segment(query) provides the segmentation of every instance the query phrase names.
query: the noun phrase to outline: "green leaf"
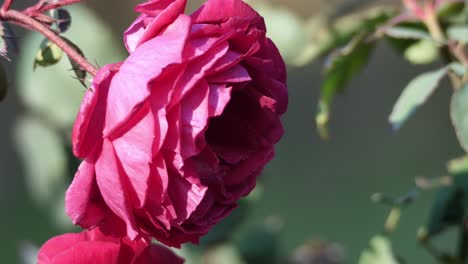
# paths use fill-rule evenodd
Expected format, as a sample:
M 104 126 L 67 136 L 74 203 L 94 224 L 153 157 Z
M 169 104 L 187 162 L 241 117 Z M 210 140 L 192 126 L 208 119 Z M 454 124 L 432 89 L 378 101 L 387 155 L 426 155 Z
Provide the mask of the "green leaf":
M 56 45 L 56 44 L 51 42 L 47 39 L 44 39 L 40 46 L 40 48 L 37 53 L 35 58 L 34 65 L 34 69 L 38 66 L 46 67 L 49 66 L 56 64 L 60 61 L 63 56 L 63 52 L 61 48 Z
M 468 155 L 460 158 L 457 158 L 450 161 L 449 162 L 447 165 L 449 173 L 453 176 L 468 174 Z
M 444 68 L 434 71 L 422 74 L 418 76 L 409 83 L 404 89 L 402 93 L 398 99 L 390 115 L 389 120 L 394 130 L 398 130 L 402 125 L 417 109 L 419 107 L 426 102 L 429 97 L 434 91 L 437 87 L 441 79 L 445 76 L 447 72 L 447 68 L 445 66 Z
M 418 41 L 407 48 L 404 53 L 404 57 L 410 62 L 414 64 L 428 64 L 434 62 L 439 56 L 439 48 L 435 42 L 431 40 L 425 39 L 421 39 L 423 40 Z
M 203 258 L 203 264 L 217 264 L 221 263 L 226 264 L 246 264 L 252 262 L 244 262 L 237 249 L 234 245 L 230 244 L 222 244 L 207 250 Z
M 440 188 L 433 203 L 429 216 L 428 223 L 426 228 L 426 232 L 425 236 L 429 237 L 429 238 L 443 231 L 448 227 L 461 224 L 464 217 L 464 209 L 465 209 L 463 193 L 458 187 L 454 186 Z
M 69 61 L 63 59 L 56 65 L 46 68 L 39 67 L 35 71 L 31 71 L 30 62 L 36 53 L 38 44 L 42 39 L 39 34 L 29 34 L 24 36 L 18 60 L 16 74 L 17 87 L 19 96 L 27 110 L 38 114 L 47 119 L 52 125 L 71 131 L 70 129 L 76 117 L 83 96 L 85 91 L 80 83 L 75 80 Z M 73 18 L 83 23 L 75 23 L 64 35 L 66 38 L 71 39 L 83 50 L 91 62 L 102 65 L 119 61 L 125 58 L 125 53 L 120 46 L 115 44 L 118 40 L 100 18 L 83 5 L 75 5 L 68 8 L 73 15 Z
M 239 251 L 244 260 L 248 263 L 265 264 L 270 264 L 277 263 L 278 259 L 279 242 L 277 234 L 270 230 L 264 227 L 260 227 L 247 232 L 244 236 L 240 238 L 237 244 Z
M 63 143 L 60 138 L 60 135 L 40 121 L 31 117 L 23 117 L 16 123 L 15 130 L 15 143 L 24 168 L 24 172 L 27 186 L 35 201 L 42 205 L 47 205 L 55 200 L 57 193 L 61 192 L 65 187 L 65 177 L 67 173 L 67 163 L 65 150 L 62 145 Z
M 75 62 L 72 58 L 68 57 L 73 70 L 76 76 L 77 80 L 79 80 L 81 84 L 85 87 L 86 87 L 86 78 L 87 74 L 86 70 L 83 70 L 79 64 Z M 63 39 L 72 47 L 83 57 L 85 57 L 84 53 L 83 52 L 78 46 L 68 39 L 64 37 L 61 38 Z
M 452 97 L 450 110 L 452 122 L 455 128 L 456 134 L 461 146 L 468 152 L 468 84 L 465 84 L 455 91 Z
M 391 244 L 387 237 L 380 235 L 376 235 L 371 239 L 370 243 L 370 247 L 366 249 L 362 252 L 358 262 L 360 264 L 397 264 L 399 263 L 396 258 L 393 252 Z
M 394 38 L 403 39 L 407 39 L 422 40 L 420 39 L 432 40 L 432 38 L 427 31 L 420 29 L 408 27 L 399 26 L 395 26 L 387 29 L 383 32 L 387 35 Z
M 457 26 L 452 26 L 448 28 L 447 32 L 449 39 L 455 40 L 464 45 L 467 44 L 468 44 L 468 26 L 466 25 L 455 25 Z
M 365 41 L 365 36 L 362 35 L 355 38 L 343 48 L 332 53 L 328 60 L 325 72 L 325 79 L 321 88 L 321 93 L 318 106 L 318 112 L 316 116 L 316 122 L 319 133 L 323 139 L 328 137 L 327 128 L 330 114 L 330 110 L 333 98 L 337 93 L 342 92 L 344 88 L 354 76 L 362 70 L 366 64 L 368 60 L 374 45 Z

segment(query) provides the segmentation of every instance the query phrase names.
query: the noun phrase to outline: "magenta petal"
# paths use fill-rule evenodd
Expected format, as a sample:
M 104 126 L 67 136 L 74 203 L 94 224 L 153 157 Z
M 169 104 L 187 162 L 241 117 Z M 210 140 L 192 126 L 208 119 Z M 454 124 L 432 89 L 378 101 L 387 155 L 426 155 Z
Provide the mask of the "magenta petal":
M 124 181 L 124 173 L 118 160 L 113 146 L 109 140 L 105 139 L 103 143 L 102 152 L 96 163 L 96 176 L 97 184 L 104 200 L 111 210 L 127 224 L 127 232 L 130 238 L 134 239 L 138 234 L 138 233 L 130 206 L 130 200 L 128 196 L 126 183 Z
M 113 65 L 107 65 L 100 69 L 94 79 L 90 89 L 88 89 L 84 97 L 76 120 L 74 124 L 72 137 L 73 139 L 73 151 L 76 156 L 84 159 L 100 141 L 102 138 L 102 130 L 104 123 L 106 112 L 106 100 L 108 91 L 112 78 L 115 74 L 115 70 L 118 64 Z
M 87 241 L 78 243 L 64 252 L 56 256 L 50 264 L 79 264 L 86 263 L 101 264 L 105 264 L 118 263 L 120 245 L 106 242 L 94 241 Z
M 97 190 L 94 185 L 95 169 L 94 164 L 86 160 L 85 159 L 80 166 L 76 174 L 72 183 L 66 193 L 65 205 L 67 214 L 71 217 L 73 223 L 82 225 L 84 227 L 91 227 L 99 223 L 104 217 L 102 210 L 95 203 L 92 198 L 98 195 Z
M 137 201 L 134 201 L 134 207 L 139 208 L 143 207 L 147 196 L 150 173 L 150 165 L 152 161 L 152 143 L 154 139 L 155 120 L 148 106 L 142 108 L 139 114 L 140 116 L 136 115 L 132 121 L 131 128 L 122 135 L 116 138 L 113 142 L 113 146 L 133 189 L 135 192 L 137 197 Z
M 85 233 L 71 233 L 55 237 L 49 240 L 42 246 L 40 251 L 38 255 L 38 264 L 48 264 L 52 263 L 55 256 L 59 254 L 63 251 L 68 249 L 78 242 L 83 240 L 85 237 Z
M 168 65 L 181 62 L 182 58 L 182 53 L 190 26 L 190 18 L 184 15 L 180 15 L 172 25 L 166 30 L 164 34 L 144 43 L 133 53 L 125 60 L 120 69 L 113 79 L 109 90 L 109 94 L 107 100 L 107 108 L 104 134 L 108 135 L 122 125 L 122 123 L 130 117 L 136 107 L 144 103 L 150 93 L 150 89 L 148 85 L 150 81 L 160 74 Z
M 265 30 L 263 19 L 254 11 L 251 7 L 241 0 L 226 0 L 222 1 L 216 0 L 209 0 L 198 10 L 192 14 L 192 18 L 194 19 L 194 23 L 220 23 L 225 21 L 230 18 L 235 17 L 239 17 L 244 18 L 252 24 L 260 29 Z
M 239 65 L 236 65 L 222 72 L 212 75 L 208 76 L 207 79 L 209 82 L 216 83 L 235 83 L 246 82 L 252 80 L 247 70 L 243 66 Z

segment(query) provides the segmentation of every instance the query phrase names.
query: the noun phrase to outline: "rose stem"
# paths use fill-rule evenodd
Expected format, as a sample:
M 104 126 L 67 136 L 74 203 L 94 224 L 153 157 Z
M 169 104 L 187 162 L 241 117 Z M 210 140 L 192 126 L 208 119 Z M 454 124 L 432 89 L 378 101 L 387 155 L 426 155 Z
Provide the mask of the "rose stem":
M 20 12 L 13 10 L 8 10 L 0 9 L 0 20 L 5 20 L 17 25 L 37 32 L 43 35 L 59 47 L 73 60 L 84 70 L 92 75 L 96 75 L 97 71 L 96 67 L 91 64 L 71 46 L 64 40 L 54 32 L 50 29 L 34 19 Z M 6 0 L 3 7 L 8 5 Z

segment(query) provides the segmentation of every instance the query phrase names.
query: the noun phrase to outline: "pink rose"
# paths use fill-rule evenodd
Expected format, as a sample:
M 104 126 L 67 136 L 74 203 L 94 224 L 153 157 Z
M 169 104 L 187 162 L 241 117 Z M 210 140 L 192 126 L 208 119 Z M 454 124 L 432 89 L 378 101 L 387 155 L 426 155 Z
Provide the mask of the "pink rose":
M 75 223 L 87 229 L 99 225 L 105 230 L 119 236 L 127 235 L 132 239 L 142 236 L 151 236 L 168 245 L 178 247 L 182 242 L 195 242 L 234 209 L 238 200 L 251 192 L 262 169 L 274 157 L 274 146 L 284 133 L 280 117 L 286 110 L 287 104 L 286 72 L 284 63 L 274 44 L 266 37 L 263 19 L 250 7 L 241 0 L 209 0 L 191 16 L 183 15 L 186 0 L 152 0 L 136 7 L 141 14 L 125 33 L 125 42 L 130 55 L 123 63 L 102 67 L 85 96 L 73 130 L 73 149 L 76 156 L 84 159 L 67 194 L 66 201 L 67 212 Z
M 158 245 L 152 245 L 149 240 L 142 239 L 137 241 L 133 241 L 128 238 L 116 238 L 104 235 L 97 227 L 95 229 L 78 233 L 70 233 L 57 236 L 47 241 L 41 248 L 38 255 L 38 264 L 82 264 L 86 263 L 101 264 L 155 264 L 159 263 L 164 264 L 182 264 L 184 261 L 173 253 L 168 249 Z

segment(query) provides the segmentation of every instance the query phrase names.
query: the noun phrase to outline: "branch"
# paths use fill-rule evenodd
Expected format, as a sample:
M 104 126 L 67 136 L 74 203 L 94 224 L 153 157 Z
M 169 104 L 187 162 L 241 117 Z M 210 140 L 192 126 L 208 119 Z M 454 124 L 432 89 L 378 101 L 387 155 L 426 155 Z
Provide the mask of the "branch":
M 45 3 L 48 1 L 40 0 L 36 5 L 29 7 L 26 9 L 22 11 L 22 13 L 31 16 L 38 13 L 42 13 L 50 10 L 55 9 L 66 6 L 81 2 L 84 0 L 63 0 L 59 1 L 56 3 L 51 4 Z
M 84 70 L 92 75 L 96 75 L 97 71 L 96 67 L 91 64 L 71 46 L 64 40 L 54 32 L 50 29 L 34 19 L 23 13 L 13 10 L 8 10 L 6 11 L 0 10 L 0 19 L 5 20 L 17 25 L 37 32 L 43 35 L 59 47 L 73 60 Z M 77 0 L 71 0 L 67 2 L 76 1 Z
M 5 0 L 1 8 L 2 11 L 5 11 L 9 9 L 13 1 L 14 0 Z

